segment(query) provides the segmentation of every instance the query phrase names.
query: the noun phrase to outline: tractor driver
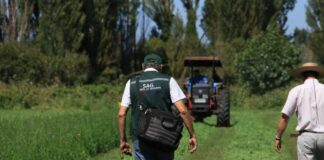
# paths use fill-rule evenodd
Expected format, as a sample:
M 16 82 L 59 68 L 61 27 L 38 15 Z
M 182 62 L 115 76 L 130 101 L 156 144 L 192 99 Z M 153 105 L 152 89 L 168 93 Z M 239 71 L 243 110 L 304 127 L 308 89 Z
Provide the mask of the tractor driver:
M 198 84 L 207 84 L 208 82 L 208 78 L 206 76 L 202 75 L 198 69 L 197 69 L 193 71 L 195 72 L 194 73 L 193 77 L 190 78 L 189 82 L 191 85 Z
M 198 84 L 208 84 L 208 79 L 204 74 L 203 76 L 197 68 L 195 71 L 194 69 L 194 72 L 193 77 L 192 77 L 189 79 L 187 97 L 189 97 L 190 99 L 192 90 L 193 85 Z

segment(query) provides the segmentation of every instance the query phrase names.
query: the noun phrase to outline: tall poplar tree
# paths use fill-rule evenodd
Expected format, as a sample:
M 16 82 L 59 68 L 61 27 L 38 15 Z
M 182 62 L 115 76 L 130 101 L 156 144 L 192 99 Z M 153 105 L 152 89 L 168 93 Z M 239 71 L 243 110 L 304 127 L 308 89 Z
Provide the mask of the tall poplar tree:
M 284 27 L 287 20 L 287 15 L 288 11 L 292 10 L 296 1 L 297 0 L 248 0 L 250 1 L 242 0 L 206 0 L 205 3 L 204 13 L 205 13 L 203 21 L 204 28 L 207 33 L 208 38 L 213 41 L 217 40 L 226 41 L 230 41 L 236 38 L 242 38 L 246 39 L 250 37 L 254 34 L 256 34 L 266 30 L 269 26 L 280 29 L 284 32 Z
M 122 5 L 120 13 L 118 17 L 118 28 L 120 39 L 121 65 L 122 73 L 127 74 L 131 72 L 136 70 L 134 69 L 139 67 L 136 63 L 137 58 L 136 51 L 136 34 L 137 14 L 137 10 L 140 4 L 141 3 L 137 0 L 133 0 L 129 1 L 125 1 Z M 134 67 L 130 67 L 132 63 Z
M 117 23 L 118 17 L 120 13 L 121 8 L 124 1 L 90 0 L 86 0 L 82 7 L 82 9 L 86 16 L 85 18 L 85 22 L 82 29 L 82 33 L 84 34 L 84 37 L 81 44 L 82 44 L 81 50 L 83 50 L 87 53 L 89 60 L 90 65 L 89 70 L 87 81 L 89 83 L 93 82 L 103 71 L 106 67 L 111 68 L 119 69 L 120 65 L 119 61 L 120 59 L 120 55 L 118 51 L 118 42 L 120 41 L 118 38 L 118 27 Z
M 205 0 L 204 10 L 203 27 L 206 34 L 211 43 L 211 52 L 217 55 L 223 60 L 224 68 L 224 74 L 227 80 L 233 82 L 237 81 L 237 72 L 233 62 L 233 59 L 237 58 L 245 45 L 246 40 L 269 29 L 278 30 L 283 34 L 285 30 L 284 26 L 287 19 L 287 12 L 293 8 L 296 0 L 223 0 Z
M 186 30 L 185 35 L 184 46 L 185 44 L 185 54 L 189 55 L 192 54 L 197 54 L 200 49 L 200 43 L 201 43 L 198 37 L 196 25 L 197 16 L 196 15 L 198 8 L 199 0 L 182 0 L 182 2 L 186 10 L 187 14 L 187 23 L 185 29 Z
M 171 27 L 174 17 L 173 13 L 174 9 L 174 5 L 173 0 L 145 0 L 144 7 L 144 12 L 156 23 L 158 27 L 161 31 L 162 32 L 160 36 L 163 41 L 167 41 L 169 39 L 171 32 Z
M 309 40 L 309 46 L 310 48 L 317 57 L 319 62 L 324 65 L 324 51 L 323 53 L 324 48 L 323 44 L 322 44 L 324 40 L 324 2 L 319 0 L 309 0 L 306 12 L 306 17 L 307 23 L 309 26 L 311 30 L 310 29 Z
M 68 1 L 60 0 L 54 0 L 52 1 L 39 1 L 41 16 L 39 22 L 39 27 L 37 35 L 37 40 L 41 47 L 42 51 L 48 54 L 53 54 L 65 56 L 70 53 L 74 53 L 87 54 L 89 62 L 89 67 L 87 81 L 89 83 L 93 82 L 106 69 L 115 70 L 119 70 L 120 64 L 120 52 L 119 47 L 121 37 L 118 26 L 118 19 L 120 19 L 121 13 L 121 7 L 126 1 L 87 0 L 72 0 Z
M 53 54 L 64 55 L 70 52 L 76 52 L 80 49 L 82 41 L 84 37 L 84 33 L 82 31 L 82 27 L 85 22 L 85 14 L 81 11 L 83 3 L 78 0 L 72 0 L 68 1 L 62 0 L 55 0 L 51 1 L 39 1 L 39 5 L 41 14 L 39 21 L 39 26 L 37 36 L 37 40 L 40 44 L 42 52 Z
M 144 51 L 153 51 L 161 55 L 167 64 L 164 71 L 172 74 L 173 76 L 180 77 L 183 72 L 183 61 L 182 61 L 184 53 L 188 53 L 183 51 L 185 28 L 181 16 L 177 13 L 175 13 L 175 5 L 173 0 L 165 0 L 167 1 L 159 0 L 145 0 L 144 7 L 144 12 L 156 23 L 157 27 L 152 30 L 152 33 L 149 41 L 147 41 L 145 47 Z

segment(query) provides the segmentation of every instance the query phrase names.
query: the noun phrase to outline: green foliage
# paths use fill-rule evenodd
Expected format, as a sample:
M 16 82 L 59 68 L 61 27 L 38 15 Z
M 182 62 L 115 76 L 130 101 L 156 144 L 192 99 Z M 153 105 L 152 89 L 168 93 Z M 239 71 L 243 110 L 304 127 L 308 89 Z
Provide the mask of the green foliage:
M 274 89 L 263 94 L 262 95 L 258 94 L 251 94 L 248 89 L 238 84 L 230 86 L 230 90 L 231 96 L 230 95 L 231 100 L 230 101 L 232 108 L 241 109 L 241 108 L 248 109 L 264 109 L 281 108 L 284 104 L 288 95 L 289 90 L 294 87 L 297 83 L 293 82 L 294 83 L 290 83 L 285 86 Z
M 87 54 L 89 63 L 88 67 L 87 82 L 90 83 L 94 82 L 96 79 L 107 67 L 111 69 L 115 66 L 119 67 L 120 55 L 118 51 L 119 41 L 115 40 L 119 38 L 117 23 L 120 13 L 120 9 L 124 2 L 115 1 L 97 0 L 96 1 L 88 0 L 81 1 L 77 0 L 65 1 L 59 0 L 55 0 L 50 2 L 40 1 L 39 4 L 40 10 L 42 15 L 40 19 L 40 23 L 37 35 L 37 41 L 40 45 L 41 51 L 48 54 L 54 54 L 64 56 L 72 53 Z
M 174 16 L 173 15 L 174 5 L 173 0 L 161 0 L 157 1 L 153 0 L 145 0 L 144 3 L 145 4 L 144 11 L 151 19 L 155 21 L 157 25 L 162 32 L 161 39 L 167 41 L 171 34 L 171 27 Z
M 273 31 L 269 31 L 267 32 L 256 36 L 251 39 L 248 43 L 245 49 L 240 54 L 237 58 L 236 65 L 240 79 L 241 84 L 248 88 L 252 93 L 264 93 L 269 90 L 287 84 L 291 78 L 290 74 L 292 69 L 297 66 L 300 62 L 300 50 L 292 45 L 290 42 L 277 32 Z
M 120 67 L 123 74 L 128 74 L 134 71 L 136 71 L 136 67 L 134 63 L 136 60 L 137 55 L 135 55 L 135 53 L 138 48 L 136 48 L 136 32 L 138 27 L 137 26 L 137 16 L 138 9 L 140 6 L 140 1 L 138 0 L 133 0 L 131 1 L 123 1 L 124 3 L 120 12 L 121 12 L 118 19 L 118 30 L 120 33 L 119 38 L 120 36 L 120 48 L 121 60 L 118 62 L 122 64 L 123 65 L 117 66 L 116 67 L 116 68 Z
M 209 46 L 209 51 L 220 58 L 223 64 L 224 79 L 228 85 L 229 84 L 237 83 L 238 77 L 237 71 L 235 67 L 235 62 L 234 60 L 245 46 L 246 42 L 243 38 L 236 38 L 238 39 L 234 39 L 230 42 L 226 42 L 218 41 L 213 44 Z
M 198 36 L 197 31 L 196 25 L 197 15 L 198 5 L 200 0 L 181 0 L 186 10 L 187 16 L 187 21 L 185 29 L 185 36 L 183 44 L 183 50 L 182 54 L 185 55 L 196 55 L 200 53 L 199 50 L 203 49 L 202 48 L 200 40 Z
M 246 39 L 265 30 L 270 26 L 282 29 L 283 30 L 285 24 L 287 12 L 293 9 L 296 0 L 275 0 L 271 1 L 265 0 L 262 1 L 258 0 L 230 0 L 222 1 L 206 0 L 205 3 L 203 25 L 206 31 L 208 38 L 213 41 L 219 40 L 224 41 L 230 41 L 236 38 L 242 38 Z
M 97 154 L 101 153 L 118 146 L 118 136 L 116 119 L 117 107 L 110 106 L 109 109 L 91 112 L 74 110 L 54 111 L 0 111 L 0 127 L 1 131 L 0 136 L 0 159 L 23 160 L 39 160 L 43 159 L 60 160 L 85 160 Z
M 82 27 L 85 22 L 85 15 L 81 12 L 81 8 L 83 4 L 78 0 L 62 1 L 64 0 L 55 0 L 50 2 L 46 1 L 39 1 L 39 5 L 41 14 L 40 19 L 37 37 L 38 41 L 40 44 L 42 52 L 53 54 L 52 53 L 63 55 L 69 52 L 76 52 L 80 47 L 82 41 L 84 37 L 84 33 L 82 33 Z
M 44 77 L 44 78 L 48 77 L 48 81 L 47 79 L 48 84 L 58 83 L 62 83 L 68 85 L 72 85 L 84 83 L 86 79 L 86 75 L 89 67 L 87 56 L 83 54 L 69 53 L 69 54 L 62 56 L 58 55 L 50 56 L 46 56 L 46 58 L 42 58 L 46 60 L 44 65 L 47 70 L 46 74 L 45 72 L 46 77 Z M 44 54 L 43 57 L 45 57 Z
M 74 108 L 86 110 L 96 110 L 110 106 L 116 106 L 118 101 L 120 101 L 120 96 L 122 93 L 123 86 L 114 84 L 108 85 L 103 84 L 97 85 L 89 85 L 66 87 L 57 85 L 53 85 L 45 87 L 32 85 L 28 83 L 21 83 L 13 85 L 0 84 L 0 108 L 7 109 L 44 109 L 67 108 Z
M 314 0 L 310 0 L 308 1 L 309 5 L 307 6 L 306 15 L 307 24 L 308 24 L 310 28 L 309 39 L 309 46 L 310 48 L 317 57 L 316 58 L 318 59 L 313 59 L 313 61 L 318 61 L 322 64 L 324 64 L 324 52 L 323 54 L 324 47 L 322 43 L 324 39 L 324 28 L 323 30 L 324 24 L 324 18 L 323 20 L 324 12 L 324 5 L 323 1 Z
M 64 56 L 60 55 L 45 55 L 41 53 L 37 47 L 31 46 L 27 44 L 2 44 L 0 47 L 0 80 L 8 83 L 20 81 L 25 81 L 33 83 L 42 84 L 48 84 L 59 83 L 70 84 L 80 83 L 84 81 L 86 72 L 88 67 L 87 57 L 84 55 L 74 54 L 70 53 L 70 54 Z
M 175 43 L 177 43 L 175 39 L 171 38 L 167 41 L 166 42 L 160 39 L 156 38 L 151 38 L 145 45 L 145 50 L 149 53 L 153 52 L 159 54 L 167 65 L 164 68 L 165 73 L 171 74 L 172 76 L 176 77 L 180 77 L 185 73 L 184 71 L 183 60 L 185 54 L 183 49 L 181 52 L 182 47 L 181 44 L 175 45 Z
M 295 45 L 303 46 L 307 45 L 308 38 L 309 36 L 309 32 L 305 29 L 300 29 L 296 28 L 294 31 L 293 36 L 293 41 Z
M 27 47 L 16 45 L 17 44 L 10 44 L 8 45 L 0 45 L 0 75 L 1 73 L 0 79 L 5 82 L 21 80 L 26 80 L 34 82 L 40 81 L 43 78 L 41 74 L 45 72 L 43 64 L 41 59 L 39 58 L 40 56 L 39 52 L 33 48 L 27 49 Z
M 117 22 L 121 7 L 124 2 L 118 1 L 114 1 L 98 0 L 94 1 L 90 0 L 85 0 L 83 6 L 82 10 L 86 15 L 85 19 L 85 23 L 83 27 L 83 32 L 85 36 L 82 42 L 81 50 L 86 52 L 88 54 L 89 62 L 89 72 L 87 76 L 87 82 L 90 83 L 95 81 L 98 76 L 107 68 L 120 67 L 119 63 L 120 59 L 120 55 L 118 51 L 118 37 L 118 33 Z

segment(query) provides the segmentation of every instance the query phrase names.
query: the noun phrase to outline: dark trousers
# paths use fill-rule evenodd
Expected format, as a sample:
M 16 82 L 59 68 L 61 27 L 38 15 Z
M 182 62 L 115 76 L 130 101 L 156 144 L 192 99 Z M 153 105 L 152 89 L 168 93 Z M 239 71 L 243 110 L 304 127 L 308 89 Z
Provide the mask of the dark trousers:
M 134 159 L 137 160 L 173 160 L 174 158 L 174 152 L 167 152 L 163 151 L 159 148 L 157 148 L 153 147 L 148 144 L 144 142 L 139 140 L 135 140 L 133 143 L 134 147 Z

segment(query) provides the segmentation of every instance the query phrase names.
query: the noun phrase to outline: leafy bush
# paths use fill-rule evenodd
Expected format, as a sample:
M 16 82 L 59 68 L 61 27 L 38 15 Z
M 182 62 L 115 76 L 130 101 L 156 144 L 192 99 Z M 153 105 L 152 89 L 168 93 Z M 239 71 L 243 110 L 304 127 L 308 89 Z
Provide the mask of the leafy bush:
M 64 56 L 60 55 L 56 55 L 44 54 L 40 52 L 38 48 L 25 44 L 0 44 L 0 80 L 7 83 L 11 83 L 21 81 L 25 81 L 33 83 L 44 84 L 62 83 L 66 84 L 70 84 L 81 83 L 85 79 L 85 75 L 87 72 L 88 65 L 87 57 L 83 55 L 71 53 L 67 54 Z
M 46 72 L 44 68 L 43 63 L 40 57 L 41 55 L 34 48 L 30 48 L 26 50 L 27 49 L 23 47 L 19 47 L 18 45 L 11 44 L 7 44 L 9 45 L 0 45 L 0 76 L 1 80 L 5 82 L 21 80 L 26 80 L 34 82 L 41 81 L 39 80 L 43 77 L 42 74 Z
M 88 60 L 86 55 L 83 55 L 72 53 L 63 56 L 61 55 L 43 55 L 43 59 L 44 65 L 46 68 L 47 73 L 44 73 L 45 77 L 43 78 L 46 84 L 62 83 L 65 84 L 70 85 L 83 83 L 85 81 L 88 68 Z
M 258 35 L 254 37 L 248 42 L 247 46 L 239 55 L 236 60 L 236 67 L 239 73 L 240 81 L 243 85 L 247 87 L 251 92 L 258 93 L 264 93 L 269 90 L 283 85 L 288 83 L 291 78 L 290 74 L 291 70 L 299 64 L 301 60 L 300 55 L 300 50 L 292 45 L 289 41 L 276 31 L 268 31 L 268 32 Z
M 233 107 L 233 108 L 258 109 L 263 109 L 280 108 L 283 106 L 286 100 L 289 91 L 292 87 L 296 85 L 296 81 L 283 87 L 280 87 L 267 92 L 261 95 L 255 94 L 251 94 L 248 90 L 243 87 L 239 85 L 234 85 L 230 87 L 231 98 L 230 102 Z
M 60 85 L 53 85 L 45 87 L 41 86 L 34 85 L 29 83 L 19 83 L 15 85 L 8 85 L 0 82 L 0 108 L 5 109 L 42 109 L 65 108 L 74 108 L 88 110 L 96 110 L 104 108 L 111 106 L 115 106 L 120 101 L 123 90 L 124 85 L 118 84 L 104 84 L 92 85 L 72 86 L 68 87 Z
M 96 110 L 108 107 L 109 106 L 116 106 L 118 101 L 120 101 L 121 96 L 123 89 L 123 85 L 117 84 L 112 84 L 108 85 L 104 84 L 97 85 L 93 85 L 73 86 L 69 87 L 57 85 L 53 85 L 45 87 L 33 85 L 28 83 L 20 83 L 13 85 L 2 84 L 0 86 L 0 108 L 7 109 L 42 109 L 65 108 L 74 108 L 88 110 Z

